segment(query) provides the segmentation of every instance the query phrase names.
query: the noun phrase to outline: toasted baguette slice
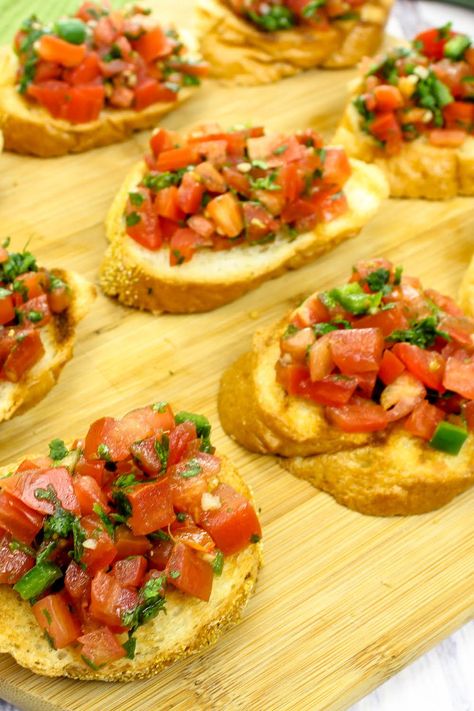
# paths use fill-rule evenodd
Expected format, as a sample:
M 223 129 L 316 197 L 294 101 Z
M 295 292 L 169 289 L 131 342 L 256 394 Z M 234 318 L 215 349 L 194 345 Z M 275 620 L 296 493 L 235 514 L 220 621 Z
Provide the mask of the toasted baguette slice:
M 166 614 L 159 614 L 136 631 L 136 651 L 134 660 L 125 658 L 107 665 L 95 671 L 84 665 L 78 651 L 70 647 L 59 650 L 52 649 L 44 636 L 33 615 L 30 604 L 25 602 L 7 585 L 0 585 L 0 610 L 4 620 L 8 619 L 10 623 L 0 626 L 0 652 L 11 654 L 19 664 L 38 674 L 54 677 L 63 676 L 79 679 L 90 679 L 106 681 L 125 681 L 150 677 L 176 660 L 198 652 L 215 643 L 225 629 L 237 622 L 253 590 L 261 563 L 261 543 L 256 543 L 235 554 L 226 556 L 222 574 L 214 578 L 212 593 L 208 603 L 175 591 L 168 591 L 166 597 Z M 228 460 L 222 459 L 222 467 L 219 478 L 250 499 L 250 491 L 234 467 Z M 0 468 L 0 473 L 12 470 L 10 466 Z
M 154 127 L 162 116 L 173 110 L 191 96 L 197 90 L 191 86 L 180 90 L 177 101 L 156 103 L 140 111 L 128 109 L 104 109 L 97 120 L 78 124 L 73 124 L 68 121 L 52 117 L 46 109 L 23 98 L 15 88 L 18 60 L 11 47 L 0 47 L 0 127 L 4 135 L 5 149 L 23 154 L 30 154 L 45 158 L 86 151 L 90 149 L 122 141 L 131 136 L 133 132 Z
M 318 67 L 337 68 L 355 65 L 363 56 L 376 50 L 381 41 L 385 25 L 393 0 L 373 0 L 362 6 L 360 20 L 333 22 L 330 29 L 322 31 L 307 27 L 269 33 L 258 30 L 253 24 L 238 16 L 221 0 L 199 0 L 196 10 L 201 52 L 210 63 L 212 75 L 217 78 L 230 80 L 241 85 L 255 85 L 273 82 L 311 68 Z
M 404 143 L 399 154 L 386 157 L 373 138 L 360 129 L 359 114 L 351 102 L 347 107 L 333 139 L 333 143 L 344 147 L 349 156 L 374 164 L 382 169 L 388 180 L 392 197 L 420 198 L 437 200 L 451 198 L 457 195 L 474 196 L 474 138 L 468 137 L 458 149 L 432 146 L 425 137 L 420 137 L 409 143 Z
M 145 171 L 145 163 L 137 164 L 127 177 L 112 205 L 106 221 L 106 233 L 110 243 L 101 267 L 100 283 L 105 293 L 114 296 L 127 305 L 156 312 L 164 311 L 182 313 L 207 311 L 232 301 L 263 282 L 288 270 L 298 268 L 350 237 L 355 236 L 375 213 L 388 190 L 382 174 L 378 169 L 357 161 L 352 161 L 352 176 L 344 187 L 350 209 L 343 215 L 327 223 L 318 225 L 314 231 L 302 234 L 291 242 L 283 237 L 270 244 L 237 246 L 230 251 L 216 252 L 205 250 L 198 251 L 191 261 L 178 266 L 169 266 L 169 248 L 150 251 L 126 235 L 123 217 L 129 192 L 137 186 Z
M 474 484 L 474 435 L 470 434 L 459 454 L 455 457 L 432 449 L 423 440 L 412 436 L 399 425 L 380 432 L 347 434 L 329 424 L 324 415 L 322 407 L 301 398 L 289 397 L 275 378 L 275 365 L 279 356 L 279 339 L 286 325 L 286 320 L 277 327 L 256 333 L 251 352 L 243 356 L 225 372 L 222 378 L 218 403 L 221 424 L 227 433 L 250 451 L 283 455 L 281 464 L 296 476 L 306 479 L 315 486 L 331 494 L 340 503 L 362 513 L 380 516 L 418 514 L 438 508 Z
M 76 327 L 81 319 L 87 314 L 96 295 L 96 288 L 76 273 L 59 269 L 52 269 L 52 273 L 59 277 L 70 287 L 72 295 L 72 301 L 69 307 L 62 313 L 53 316 L 50 323 L 40 329 L 41 338 L 45 351 L 44 355 L 25 375 L 19 382 L 0 381 L 0 422 L 22 413 L 34 405 L 46 395 L 56 383 L 65 364 L 72 358 L 75 339 Z

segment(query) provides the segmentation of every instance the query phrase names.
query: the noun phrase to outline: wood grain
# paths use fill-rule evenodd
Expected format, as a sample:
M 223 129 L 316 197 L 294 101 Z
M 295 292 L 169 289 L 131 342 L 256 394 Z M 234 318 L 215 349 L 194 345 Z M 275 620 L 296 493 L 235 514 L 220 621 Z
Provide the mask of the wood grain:
M 66 368 L 57 387 L 35 409 L 0 427 L 0 465 L 30 451 L 44 452 L 49 440 L 58 436 L 67 440 L 83 434 L 91 421 L 104 414 L 119 415 L 140 404 L 166 398 L 179 407 L 206 413 L 214 425 L 214 441 L 220 451 L 231 456 L 252 487 L 262 511 L 266 561 L 257 589 L 241 624 L 225 635 L 214 649 L 187 662 L 178 663 L 152 680 L 124 685 L 44 679 L 18 667 L 7 654 L 0 656 L 0 695 L 28 711 L 179 710 L 271 711 L 345 709 L 471 617 L 474 606 L 474 491 L 468 492 L 439 512 L 407 519 L 378 519 L 359 515 L 335 504 L 331 498 L 283 471 L 274 459 L 247 454 L 223 434 L 216 415 L 216 394 L 221 371 L 248 347 L 255 327 L 272 322 L 303 294 L 344 280 L 352 264 L 359 258 L 383 255 L 406 266 L 408 273 L 419 275 L 426 285 L 454 294 L 474 249 L 474 199 L 461 198 L 445 203 L 389 200 L 361 235 L 305 268 L 268 283 L 234 303 L 207 315 L 155 317 L 126 309 L 100 295 L 93 313 L 81 324 L 75 358 Z M 94 281 L 105 246 L 103 222 L 108 206 L 130 164 L 138 159 L 148 139 L 142 134 L 131 141 L 78 156 L 44 160 L 3 155 L 0 177 L 0 214 L 3 235 L 11 235 L 14 248 L 28 243 L 45 266 L 70 266 Z M 206 119 L 221 119 L 225 125 L 248 120 L 288 130 L 313 124 L 329 136 L 345 103 L 345 84 L 354 72 L 314 72 L 270 86 L 239 90 L 208 84 L 197 97 L 162 122 L 165 127 L 179 129 Z M 189 23 L 191 0 L 181 0 L 173 6 Z M 160 3 L 170 13 L 173 2 Z

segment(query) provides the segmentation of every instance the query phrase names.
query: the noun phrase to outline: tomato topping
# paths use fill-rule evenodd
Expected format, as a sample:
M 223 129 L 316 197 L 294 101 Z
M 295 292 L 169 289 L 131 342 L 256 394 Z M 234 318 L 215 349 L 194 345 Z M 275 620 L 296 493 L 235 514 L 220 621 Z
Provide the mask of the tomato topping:
M 108 511 L 107 497 L 99 485 L 95 478 L 87 475 L 83 475 L 75 478 L 73 482 L 74 490 L 80 509 L 82 515 L 93 514 L 95 505 L 100 505 L 104 511 Z
M 123 647 L 108 627 L 101 627 L 77 638 L 82 645 L 82 656 L 89 662 L 98 667 L 115 661 L 124 657 L 126 653 Z
M 358 328 L 331 332 L 330 345 L 332 357 L 334 362 L 341 372 L 348 375 L 356 373 L 363 373 L 369 371 L 378 371 L 384 346 L 383 334 L 379 328 Z
M 208 602 L 211 594 L 213 579 L 213 571 L 211 565 L 198 556 L 199 555 L 189 547 L 181 543 L 177 543 L 174 547 L 167 564 L 167 569 L 168 580 L 180 591 Z
M 170 487 L 168 478 L 165 478 L 155 483 L 142 484 L 136 487 L 128 495 L 128 499 L 131 505 L 132 513 L 128 523 L 134 535 L 145 535 L 170 524 L 175 520 L 175 515 L 173 507 Z
M 65 509 L 76 514 L 80 512 L 79 503 L 74 490 L 71 477 L 67 468 L 63 467 L 58 467 L 45 470 L 38 469 L 23 471 L 7 478 L 3 483 L 3 488 L 10 494 L 31 508 L 38 512 L 50 515 L 54 513 L 57 501 Z
M 92 615 L 99 621 L 111 627 L 123 627 L 122 617 L 124 613 L 130 611 L 136 606 L 138 600 L 136 591 L 132 591 L 121 585 L 114 575 L 100 570 L 93 578 L 91 588 L 91 603 L 90 607 Z
M 90 599 L 91 578 L 84 569 L 73 560 L 72 560 L 67 567 L 64 579 L 65 589 L 73 600 L 77 600 L 79 601 L 83 599 L 87 601 Z
M 67 646 L 76 640 L 80 634 L 80 626 L 78 622 L 72 615 L 67 604 L 61 594 L 50 594 L 41 599 L 32 606 L 32 611 L 39 626 L 46 632 L 53 643 L 55 649 L 61 649 Z
M 143 580 L 147 567 L 147 560 L 142 556 L 134 556 L 114 562 L 113 570 L 113 574 L 122 587 L 139 587 Z
M 143 555 L 150 551 L 153 546 L 146 536 L 142 535 L 138 536 L 133 534 L 127 526 L 120 526 L 115 529 L 115 544 L 117 551 L 117 558 L 121 559 L 137 555 Z
M 355 399 L 351 403 L 338 407 L 328 407 L 326 411 L 329 421 L 345 432 L 372 432 L 385 429 L 389 421 L 387 414 L 381 406 L 369 400 Z
M 7 492 L 3 490 L 0 494 L 0 526 L 11 534 L 13 538 L 29 545 L 33 540 L 41 529 L 43 524 L 44 516 L 32 509 L 21 501 Z
M 44 35 L 39 39 L 38 52 L 39 56 L 46 61 L 52 62 L 56 62 L 66 67 L 71 67 L 78 66 L 84 60 L 86 53 L 86 49 L 85 45 L 79 45 L 73 44 L 53 35 Z
M 14 585 L 33 566 L 35 561 L 33 557 L 20 549 L 12 543 L 12 537 L 6 531 L 0 531 L 0 584 Z
M 84 550 L 81 560 L 84 564 L 89 575 L 93 575 L 99 571 L 107 568 L 115 559 L 117 555 L 117 549 L 109 533 L 105 531 L 99 518 L 94 514 L 81 518 L 81 526 L 87 537 L 85 541 Z
M 406 343 L 396 343 L 393 348 L 393 352 L 403 363 L 407 369 L 425 385 L 442 393 L 445 389 L 443 385 L 443 379 L 445 364 L 444 358 L 439 353 L 432 351 L 427 351 L 417 346 Z
M 221 503 L 221 508 L 203 511 L 199 523 L 211 536 L 219 549 L 226 555 L 238 552 L 247 546 L 251 542 L 255 542 L 261 539 L 261 528 L 254 509 L 250 503 L 243 495 L 236 491 L 229 485 L 221 483 L 212 494 L 218 497 Z
M 395 381 L 398 376 L 402 374 L 405 369 L 405 367 L 401 360 L 391 351 L 388 349 L 384 351 L 378 374 L 379 377 L 385 385 L 388 385 Z
M 23 329 L 16 332 L 14 343 L 3 365 L 3 372 L 6 379 L 12 382 L 17 382 L 21 379 L 25 372 L 29 370 L 41 359 L 44 354 L 44 348 L 39 331 L 35 329 L 28 330 Z
M 432 438 L 438 424 L 444 419 L 445 413 L 433 405 L 429 404 L 426 400 L 422 400 L 415 407 L 404 423 L 404 427 L 412 434 L 428 441 Z
M 443 379 L 443 385 L 447 390 L 451 390 L 470 400 L 474 400 L 474 360 L 460 351 L 454 356 L 448 357 Z

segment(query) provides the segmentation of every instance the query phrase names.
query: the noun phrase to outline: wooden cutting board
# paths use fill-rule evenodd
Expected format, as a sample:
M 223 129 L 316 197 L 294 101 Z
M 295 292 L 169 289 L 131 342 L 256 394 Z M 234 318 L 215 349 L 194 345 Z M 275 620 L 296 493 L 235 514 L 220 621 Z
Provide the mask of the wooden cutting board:
M 272 457 L 250 455 L 225 436 L 220 427 L 215 406 L 218 383 L 223 369 L 249 347 L 254 328 L 276 321 L 301 295 L 345 280 L 352 264 L 359 258 L 382 255 L 406 266 L 407 273 L 421 276 L 425 284 L 455 295 L 474 248 L 474 199 L 460 198 L 447 202 L 387 201 L 363 233 L 312 264 L 269 283 L 232 304 L 206 315 L 158 317 L 126 309 L 99 294 L 94 309 L 80 327 L 75 359 L 67 366 L 57 387 L 32 411 L 0 426 L 0 465 L 28 452 L 44 452 L 53 436 L 70 439 L 84 434 L 90 422 L 102 415 L 120 415 L 139 405 L 166 398 L 180 408 L 206 413 L 214 424 L 214 441 L 220 451 L 231 456 L 255 491 L 264 526 L 265 562 L 256 591 L 239 626 L 229 631 L 211 651 L 175 665 L 150 680 L 122 685 L 42 678 L 18 667 L 8 655 L 0 655 L 0 695 L 28 711 L 134 711 L 189 710 L 261 711 L 345 709 L 470 618 L 474 605 L 474 491 L 467 492 L 442 510 L 418 517 L 382 519 L 363 516 L 341 507 L 328 496 L 286 473 Z M 78 156 L 43 160 L 7 155 L 1 156 L 0 189 L 1 234 L 11 235 L 14 248 L 26 245 L 38 255 L 40 265 L 72 267 L 95 282 L 105 244 L 103 221 L 108 206 L 130 164 L 140 157 L 148 138 L 143 134 L 125 143 Z M 222 120 L 225 126 L 248 120 L 287 130 L 312 125 L 329 137 L 344 104 L 346 83 L 354 71 L 313 72 L 270 86 L 247 89 L 226 88 L 209 83 L 196 98 L 164 120 L 165 127 L 179 129 L 203 120 Z M 191 1 L 174 2 L 177 17 L 190 22 Z M 15 3 L 15 13 L 23 4 L 23 15 L 31 11 L 32 2 Z M 173 2 L 161 3 L 170 14 Z

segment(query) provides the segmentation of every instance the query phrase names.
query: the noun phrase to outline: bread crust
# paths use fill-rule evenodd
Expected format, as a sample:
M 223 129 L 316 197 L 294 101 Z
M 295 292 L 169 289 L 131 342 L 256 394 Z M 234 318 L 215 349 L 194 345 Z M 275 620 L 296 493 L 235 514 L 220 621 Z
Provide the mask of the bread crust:
M 131 136 L 133 132 L 154 127 L 162 116 L 173 110 L 189 98 L 197 90 L 191 86 L 181 89 L 175 102 L 156 103 L 140 111 L 125 109 L 104 109 L 97 120 L 79 124 L 73 124 L 65 120 L 53 118 L 49 112 L 38 104 L 26 100 L 20 95 L 15 87 L 18 59 L 10 47 L 0 47 L 0 127 L 4 133 L 5 150 L 47 158 L 82 152 L 98 147 L 122 141 Z
M 329 424 L 324 415 L 323 408 L 302 398 L 288 396 L 275 378 L 275 365 L 279 355 L 279 339 L 288 321 L 284 320 L 278 326 L 257 333 L 254 338 L 252 351 L 244 355 L 223 374 L 218 397 L 218 410 L 223 429 L 234 439 L 251 451 L 281 455 L 280 464 L 293 474 L 329 493 L 340 503 L 361 513 L 380 516 L 419 514 L 441 507 L 454 497 L 474 484 L 474 435 L 470 434 L 459 454 L 454 457 L 433 449 L 424 441 L 411 435 L 398 424 L 382 432 L 348 434 Z
M 221 0 L 199 0 L 196 9 L 201 51 L 210 64 L 214 78 L 227 79 L 242 85 L 255 85 L 273 82 L 314 67 L 339 68 L 355 65 L 364 55 L 373 53 L 378 47 L 383 36 L 383 31 L 393 0 L 372 0 L 361 8 L 361 20 L 336 22 L 327 31 L 318 31 L 306 26 L 272 33 L 260 31 L 253 24 L 238 16 Z
M 10 586 L 0 585 L 0 611 L 3 619 L 9 619 L 9 624 L 0 626 L 0 652 L 11 654 L 19 664 L 38 674 L 53 677 L 63 676 L 81 680 L 125 681 L 148 678 L 177 660 L 200 652 L 214 643 L 228 627 L 237 623 L 254 587 L 262 560 L 261 543 L 256 543 L 233 555 L 226 557 L 222 575 L 214 578 L 213 589 L 208 603 L 172 590 L 167 593 L 166 614 L 160 614 L 138 629 L 136 633 L 137 644 L 135 659 L 121 659 L 95 671 L 86 666 L 82 661 L 78 651 L 70 647 L 60 650 L 51 649 L 31 611 L 31 605 L 20 599 Z M 223 457 L 220 480 L 229 484 L 251 500 L 251 492 L 232 464 Z M 0 472 L 11 470 L 11 466 L 1 468 Z
M 140 182 L 146 168 L 143 162 L 135 166 L 126 178 L 110 209 L 106 222 L 106 234 L 110 243 L 100 269 L 100 285 L 106 294 L 117 298 L 126 305 L 155 312 L 189 313 L 207 311 L 234 300 L 263 282 L 288 270 L 298 268 L 332 248 L 345 239 L 356 235 L 377 210 L 381 200 L 387 196 L 388 189 L 380 170 L 360 162 L 352 161 L 353 174 L 344 188 L 349 202 L 349 212 L 328 223 L 318 225 L 314 231 L 300 235 L 292 242 L 282 238 L 269 245 L 243 245 L 224 252 L 199 251 L 190 262 L 177 266 L 170 267 L 168 248 L 153 252 L 143 247 L 126 235 L 123 217 L 129 192 Z
M 65 364 L 72 358 L 76 334 L 76 327 L 89 310 L 96 295 L 96 288 L 76 273 L 59 269 L 52 269 L 51 272 L 60 278 L 70 287 L 72 299 L 69 307 L 62 313 L 53 316 L 49 324 L 41 328 L 40 332 L 45 351 L 45 355 L 27 372 L 25 377 L 16 383 L 5 381 L 0 381 L 0 421 L 10 420 L 13 416 L 23 413 L 42 399 L 52 388 L 56 383 Z
M 426 137 L 420 137 L 411 142 L 404 142 L 398 154 L 387 157 L 374 140 L 360 129 L 359 113 L 351 103 L 347 106 L 333 139 L 333 143 L 344 147 L 349 156 L 378 166 L 384 173 L 390 185 L 390 193 L 391 197 L 422 198 L 435 200 L 448 199 L 459 195 L 470 196 L 474 195 L 474 138 L 469 136 L 459 148 L 447 148 L 430 145 Z

